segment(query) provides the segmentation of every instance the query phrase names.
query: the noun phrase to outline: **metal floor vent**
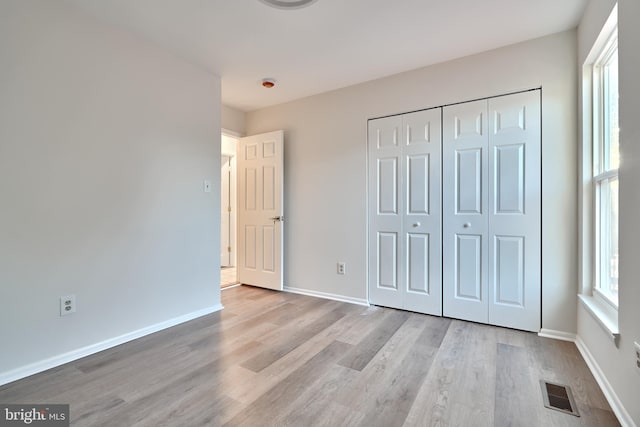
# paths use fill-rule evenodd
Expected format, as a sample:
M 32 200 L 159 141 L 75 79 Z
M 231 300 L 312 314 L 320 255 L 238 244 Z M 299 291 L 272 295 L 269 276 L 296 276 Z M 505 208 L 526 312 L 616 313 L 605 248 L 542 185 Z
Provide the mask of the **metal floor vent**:
M 542 380 L 540 381 L 543 397 L 545 407 L 559 411 L 579 417 L 580 416 L 571 391 L 569 386 L 557 384 Z

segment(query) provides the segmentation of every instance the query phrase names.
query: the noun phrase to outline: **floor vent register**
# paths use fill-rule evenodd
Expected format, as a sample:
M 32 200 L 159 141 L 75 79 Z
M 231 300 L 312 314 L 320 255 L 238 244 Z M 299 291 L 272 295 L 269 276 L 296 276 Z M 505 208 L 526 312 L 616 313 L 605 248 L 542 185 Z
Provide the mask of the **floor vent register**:
M 565 385 L 557 384 L 542 380 L 540 381 L 543 397 L 545 407 L 559 411 L 576 416 L 580 417 L 570 387 Z

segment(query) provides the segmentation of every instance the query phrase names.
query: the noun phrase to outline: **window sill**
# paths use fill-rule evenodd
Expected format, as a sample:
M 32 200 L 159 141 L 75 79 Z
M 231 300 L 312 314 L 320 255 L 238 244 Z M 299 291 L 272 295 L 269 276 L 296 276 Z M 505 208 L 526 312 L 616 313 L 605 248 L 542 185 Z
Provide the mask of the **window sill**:
M 579 294 L 578 297 L 582 304 L 609 336 L 616 346 L 618 345 L 619 333 L 617 313 L 611 306 L 602 301 L 599 301 L 597 297 Z

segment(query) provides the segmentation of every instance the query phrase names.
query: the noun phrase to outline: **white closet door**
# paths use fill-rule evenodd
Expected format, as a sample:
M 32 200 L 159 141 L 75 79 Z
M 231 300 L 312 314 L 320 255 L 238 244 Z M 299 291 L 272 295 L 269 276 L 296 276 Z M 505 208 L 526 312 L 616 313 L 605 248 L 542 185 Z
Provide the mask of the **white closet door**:
M 442 315 L 442 280 L 441 209 L 441 108 L 402 115 L 404 145 L 402 154 L 404 170 L 403 236 L 404 246 L 403 270 L 405 274 L 402 278 L 404 289 L 404 309 L 434 315 Z
M 489 133 L 489 169 L 491 173 L 489 177 L 489 248 L 490 257 L 489 278 L 489 323 L 523 330 L 540 331 L 540 292 L 541 282 L 540 263 L 541 217 L 540 100 L 540 91 L 532 91 L 503 97 L 492 98 L 488 101 L 490 126 Z
M 459 104 L 443 108 L 443 285 L 443 312 L 445 316 L 484 323 L 488 323 L 488 197 L 487 193 L 488 183 L 488 153 L 487 100 Z
M 369 235 L 369 300 L 373 304 L 409 310 L 428 314 L 441 315 L 442 270 L 441 265 L 441 109 L 434 109 L 369 121 L 368 129 L 370 230 Z
M 368 122 L 369 188 L 369 300 L 371 304 L 403 309 L 403 294 L 400 279 L 404 274 L 403 268 L 404 250 L 402 243 L 402 215 L 403 209 L 402 186 L 402 119 L 400 115 L 373 120 Z

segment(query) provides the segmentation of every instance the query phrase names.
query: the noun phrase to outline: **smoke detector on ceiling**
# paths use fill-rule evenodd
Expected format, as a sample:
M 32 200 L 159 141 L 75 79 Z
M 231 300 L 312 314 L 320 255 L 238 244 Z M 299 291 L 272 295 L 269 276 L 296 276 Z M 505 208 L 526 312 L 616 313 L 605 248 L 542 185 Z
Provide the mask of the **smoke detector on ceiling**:
M 297 9 L 302 8 L 308 6 L 317 1 L 318 0 L 259 0 L 262 2 L 270 6 L 281 9 Z
M 273 88 L 275 85 L 275 79 L 269 78 L 264 78 L 262 81 L 262 86 L 268 89 Z

